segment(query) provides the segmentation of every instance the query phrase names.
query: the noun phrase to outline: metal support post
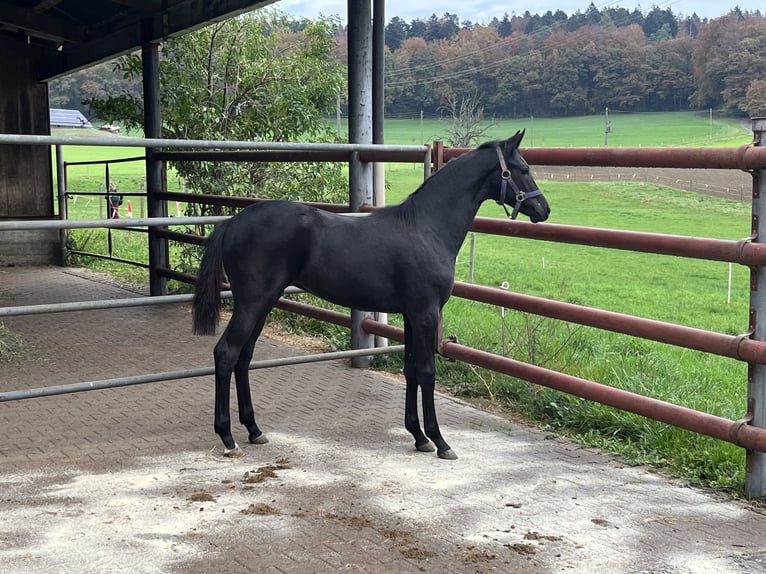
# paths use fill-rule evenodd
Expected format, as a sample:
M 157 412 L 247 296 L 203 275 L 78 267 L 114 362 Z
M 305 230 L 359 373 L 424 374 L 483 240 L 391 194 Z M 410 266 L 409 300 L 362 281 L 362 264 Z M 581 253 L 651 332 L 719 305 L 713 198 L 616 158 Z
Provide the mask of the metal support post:
M 372 32 L 373 39 L 372 80 L 373 115 L 372 120 L 373 131 L 372 140 L 374 144 L 384 144 L 384 80 L 385 58 L 385 0 L 373 0 L 373 9 Z M 385 164 L 377 161 L 373 166 L 374 206 L 383 207 L 386 203 L 385 176 Z M 375 339 L 375 347 L 386 347 L 389 343 L 388 338 L 377 335 Z M 384 324 L 388 324 L 388 314 L 381 312 L 376 313 L 377 321 Z
M 752 338 L 759 341 L 766 341 L 766 268 L 762 266 L 751 266 L 750 318 L 750 326 L 753 331 Z M 766 365 L 758 363 L 750 363 L 748 373 L 748 401 L 747 410 L 751 425 L 766 429 Z M 766 169 L 753 171 L 752 221 L 753 242 L 766 243 Z M 745 489 L 748 496 L 754 498 L 766 496 L 766 453 L 757 451 L 748 450 L 747 455 L 746 482 Z M 755 146 L 760 147 L 766 144 L 763 138 L 766 131 L 766 118 L 753 118 L 752 125 Z
M 144 129 L 146 138 L 162 138 L 160 102 L 159 56 L 159 44 L 152 42 L 143 44 L 142 49 L 144 111 Z M 158 268 L 169 268 L 168 241 L 158 236 L 159 228 L 150 228 L 148 233 L 149 249 L 149 278 L 151 295 L 167 295 L 167 279 L 158 273 Z M 152 153 L 160 150 L 153 147 L 146 147 L 147 212 L 149 217 L 167 217 L 167 205 L 165 201 L 156 198 L 163 190 L 162 171 L 162 162 L 153 158 Z
M 349 109 L 349 143 L 372 143 L 372 49 L 371 0 L 348 0 L 348 43 Z M 358 212 L 364 204 L 373 205 L 373 172 L 371 163 L 361 162 L 358 153 L 352 153 L 349 165 L 349 180 L 350 208 L 352 212 Z M 358 310 L 351 310 L 351 339 L 352 349 L 374 348 L 374 336 L 366 333 L 361 325 L 365 318 L 372 317 L 370 313 Z M 369 368 L 371 356 L 361 356 L 352 358 L 352 367 Z
M 66 169 L 63 157 L 63 149 L 61 145 L 55 145 L 55 151 L 57 174 L 57 190 L 59 219 L 63 221 L 68 220 L 68 208 L 66 190 L 66 182 L 65 171 Z M 67 262 L 67 248 L 68 230 L 62 227 L 59 232 L 60 250 L 60 265 L 64 266 Z

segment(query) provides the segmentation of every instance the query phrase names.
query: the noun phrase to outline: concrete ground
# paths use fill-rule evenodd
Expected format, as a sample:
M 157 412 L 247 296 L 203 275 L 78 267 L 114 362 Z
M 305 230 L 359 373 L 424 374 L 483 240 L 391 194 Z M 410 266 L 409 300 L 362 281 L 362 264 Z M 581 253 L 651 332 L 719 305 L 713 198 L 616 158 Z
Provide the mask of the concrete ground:
M 403 426 L 404 391 L 400 382 L 373 372 L 353 370 L 340 361 L 254 372 L 253 392 L 260 424 L 271 440 L 266 446 L 245 445 L 246 457 L 233 460 L 221 458 L 221 444 L 212 429 L 213 384 L 211 376 L 0 404 L 0 570 L 4 573 L 220 573 L 257 572 L 270 573 L 359 572 L 374 573 L 593 572 L 678 574 L 766 572 L 766 516 L 753 506 L 701 491 L 515 422 L 491 415 L 449 397 L 438 396 L 437 409 L 444 434 L 461 458 L 444 462 L 432 454 L 416 453 Z M 0 370 L 0 392 L 210 365 L 215 338 L 192 337 L 188 305 L 173 305 L 8 318 L 2 322 L 25 340 L 29 357 Z M 0 306 L 141 296 L 81 270 L 56 268 L 8 268 L 0 270 Z M 256 359 L 298 354 L 301 350 L 266 339 L 256 349 Z M 244 443 L 244 429 L 236 427 L 235 436 Z

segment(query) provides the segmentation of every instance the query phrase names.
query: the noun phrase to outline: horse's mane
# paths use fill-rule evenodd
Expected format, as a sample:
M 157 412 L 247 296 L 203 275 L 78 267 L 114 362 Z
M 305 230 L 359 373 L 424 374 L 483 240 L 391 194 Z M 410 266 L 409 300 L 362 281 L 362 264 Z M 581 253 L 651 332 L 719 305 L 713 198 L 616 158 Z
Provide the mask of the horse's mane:
M 383 215 L 383 214 L 396 215 L 405 222 L 414 220 L 416 216 L 418 194 L 421 194 L 425 188 L 435 185 L 438 185 L 446 178 L 452 177 L 451 172 L 456 169 L 460 169 L 460 164 L 467 162 L 474 156 L 476 152 L 489 148 L 493 148 L 500 144 L 500 140 L 483 143 L 469 152 L 461 155 L 448 161 L 443 167 L 434 173 L 426 180 L 413 192 L 399 204 L 395 205 L 389 206 L 376 212 L 376 214 Z

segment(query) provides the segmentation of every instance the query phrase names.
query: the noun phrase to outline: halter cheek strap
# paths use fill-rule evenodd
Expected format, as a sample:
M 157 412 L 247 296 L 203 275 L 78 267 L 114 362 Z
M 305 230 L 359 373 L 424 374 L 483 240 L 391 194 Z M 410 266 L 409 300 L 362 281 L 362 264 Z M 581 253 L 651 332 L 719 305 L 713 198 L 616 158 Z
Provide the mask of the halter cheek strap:
M 542 191 L 538 188 L 524 193 L 513 180 L 510 171 L 507 167 L 503 154 L 499 146 L 496 146 L 496 150 L 499 160 L 501 168 L 501 186 L 499 198 L 496 202 L 503 207 L 508 217 L 512 220 L 516 219 L 522 204 L 527 199 L 542 195 Z M 505 200 L 506 198 L 508 185 L 510 185 L 515 195 L 516 201 L 512 213 L 509 213 Z

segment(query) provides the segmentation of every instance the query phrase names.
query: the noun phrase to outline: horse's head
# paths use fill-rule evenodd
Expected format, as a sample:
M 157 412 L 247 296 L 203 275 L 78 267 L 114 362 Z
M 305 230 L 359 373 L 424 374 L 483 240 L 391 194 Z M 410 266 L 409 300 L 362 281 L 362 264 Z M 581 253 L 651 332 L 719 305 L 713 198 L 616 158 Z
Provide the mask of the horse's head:
M 494 144 L 499 162 L 500 180 L 498 194 L 495 198 L 498 204 L 502 205 L 511 219 L 515 219 L 519 212 L 528 216 L 532 222 L 546 221 L 550 213 L 549 205 L 530 173 L 529 166 L 518 150 L 525 131 L 518 131 L 515 135 L 508 139 Z M 512 213 L 508 214 L 506 204 L 513 207 Z

